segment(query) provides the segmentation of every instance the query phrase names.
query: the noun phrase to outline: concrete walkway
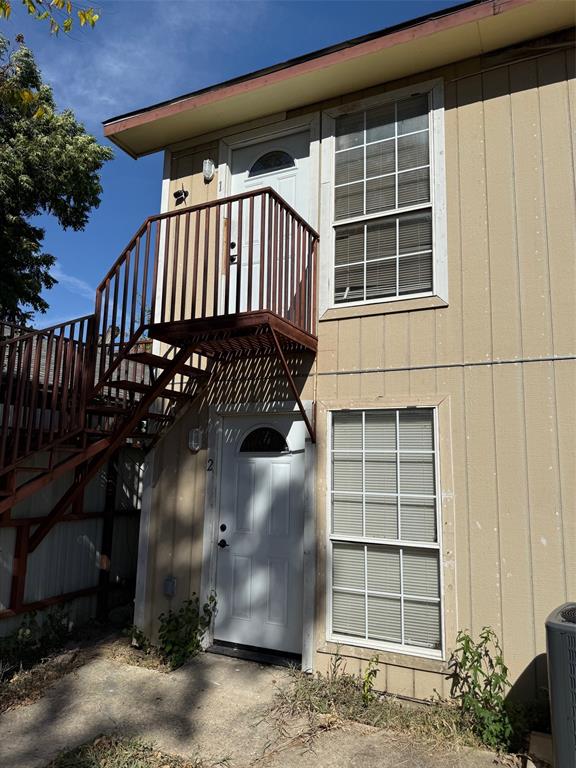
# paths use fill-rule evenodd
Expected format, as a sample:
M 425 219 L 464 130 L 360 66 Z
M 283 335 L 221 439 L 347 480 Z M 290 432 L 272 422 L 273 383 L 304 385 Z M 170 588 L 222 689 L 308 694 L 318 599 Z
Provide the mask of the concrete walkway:
M 137 736 L 155 743 L 161 750 L 190 757 L 203 757 L 209 762 L 224 761 L 229 768 L 265 767 L 270 768 L 403 768 L 486 768 L 495 764 L 489 753 L 467 752 L 444 754 L 393 737 L 374 729 L 353 725 L 321 733 L 313 742 L 311 751 L 292 735 L 298 732 L 298 723 L 289 724 L 289 734 L 280 736 L 268 715 L 272 705 L 275 686 L 287 682 L 287 670 L 203 653 L 190 664 L 168 675 L 98 657 L 58 681 L 34 704 L 15 708 L 0 716 L 0 767 L 5 768 L 42 768 L 63 749 L 69 749 L 105 733 Z

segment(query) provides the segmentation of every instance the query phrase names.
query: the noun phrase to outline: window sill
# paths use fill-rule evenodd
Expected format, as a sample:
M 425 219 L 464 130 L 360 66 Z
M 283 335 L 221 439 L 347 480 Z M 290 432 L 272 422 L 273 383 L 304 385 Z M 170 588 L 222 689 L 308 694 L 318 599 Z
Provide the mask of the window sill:
M 353 318 L 383 315 L 393 313 L 418 311 L 430 309 L 445 308 L 449 306 L 448 302 L 438 296 L 426 296 L 428 297 L 404 299 L 370 304 L 365 304 L 350 306 L 334 307 L 329 309 L 320 317 L 319 321 L 322 322 Z
M 447 662 L 440 658 L 430 658 L 403 652 L 396 652 L 370 648 L 363 646 L 350 645 L 328 640 L 322 645 L 316 648 L 316 652 L 324 654 L 337 654 L 341 656 L 369 661 L 377 652 L 380 664 L 390 664 L 395 666 L 424 671 L 445 674 L 449 671 Z

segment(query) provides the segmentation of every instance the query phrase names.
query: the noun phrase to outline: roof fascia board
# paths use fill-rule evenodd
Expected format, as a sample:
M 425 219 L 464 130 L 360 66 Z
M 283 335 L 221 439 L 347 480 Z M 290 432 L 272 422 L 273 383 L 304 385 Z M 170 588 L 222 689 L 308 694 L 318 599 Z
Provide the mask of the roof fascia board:
M 318 69 L 322 69 L 342 61 L 363 56 L 425 36 L 465 24 L 476 22 L 491 16 L 503 13 L 513 8 L 534 2 L 534 0 L 488 0 L 487 2 L 477 3 L 438 17 L 422 20 L 418 19 L 399 29 L 393 28 L 391 32 L 384 32 L 376 38 L 311 58 L 284 65 L 271 71 L 264 70 L 261 75 L 257 72 L 246 76 L 229 84 L 225 83 L 123 116 L 112 118 L 104 123 L 105 131 L 110 128 L 110 134 L 186 110 L 196 108 L 269 85 Z

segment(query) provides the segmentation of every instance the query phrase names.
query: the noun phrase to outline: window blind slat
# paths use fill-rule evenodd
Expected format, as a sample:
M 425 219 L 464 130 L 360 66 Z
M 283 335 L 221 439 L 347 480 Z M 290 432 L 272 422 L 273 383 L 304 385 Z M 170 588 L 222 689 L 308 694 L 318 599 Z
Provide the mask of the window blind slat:
M 344 184 L 362 180 L 364 175 L 364 151 L 362 147 L 336 154 L 335 175 L 335 184 Z
M 365 590 L 365 575 L 364 546 L 360 545 L 335 544 L 333 551 L 333 586 L 336 588 Z
M 433 542 L 437 541 L 435 500 L 431 499 L 421 499 L 402 496 L 400 502 L 400 511 L 402 538 L 406 540 L 416 541 Z
M 405 294 L 432 291 L 432 265 L 431 254 L 423 254 L 421 255 L 408 256 L 402 257 L 399 261 L 399 294 Z
M 368 637 L 372 639 L 398 643 L 401 643 L 401 611 L 400 600 L 393 599 L 374 596 L 368 596 Z
M 366 177 L 369 178 L 386 174 L 394 173 L 396 170 L 396 149 L 394 139 L 366 146 Z
M 360 215 L 364 213 L 364 182 L 346 185 L 341 187 L 336 187 L 335 192 L 335 215 L 336 219 L 342 219 L 349 218 Z
M 363 511 L 362 498 L 360 497 L 339 495 L 335 494 L 332 503 L 332 532 L 337 535 L 346 536 L 363 536 Z
M 355 594 L 334 592 L 332 604 L 332 625 L 334 633 L 361 637 L 365 637 L 365 597 L 361 594 Z
M 377 497 L 367 495 L 365 501 L 365 535 L 371 538 L 394 539 L 398 538 L 398 500 L 394 497 Z
M 398 175 L 398 207 L 416 205 L 422 203 L 430 202 L 430 192 L 429 167 L 424 169 L 407 171 Z
M 366 443 L 365 448 L 369 451 L 374 450 L 387 451 L 396 449 L 396 416 L 394 411 L 368 411 L 365 415 L 365 439 Z
M 362 415 L 358 412 L 352 413 L 344 413 L 334 414 L 333 421 L 333 446 L 334 450 L 362 450 Z
M 431 411 L 423 409 L 417 409 L 412 411 L 402 411 L 399 415 L 399 442 L 401 450 L 434 450 L 433 431 L 433 419 Z
M 432 218 L 430 210 L 412 214 L 406 214 L 398 218 L 399 224 L 399 254 L 412 253 L 420 251 L 431 251 L 432 247 Z
M 405 642 L 410 645 L 433 649 L 437 649 L 441 647 L 440 618 L 440 606 L 437 604 L 428 604 L 406 600 L 404 606 Z
M 427 131 L 397 138 L 398 140 L 397 144 L 398 150 L 398 170 L 401 171 L 429 165 L 429 144 Z
M 366 213 L 370 214 L 392 209 L 396 208 L 395 176 L 385 176 L 380 178 L 370 179 L 366 182 Z
M 333 482 L 335 491 L 362 492 L 363 487 L 362 482 L 362 458 L 361 454 L 339 454 L 334 454 L 333 463 Z
M 337 229 L 335 244 L 335 264 L 338 266 L 361 262 L 364 260 L 364 226 L 351 225 Z
M 350 148 L 363 143 L 364 129 L 364 116 L 362 112 L 358 112 L 339 117 L 336 121 L 336 149 L 338 150 Z
M 379 547 L 369 546 L 367 549 L 367 566 L 368 590 L 380 592 L 395 593 L 399 594 L 401 590 L 400 575 L 400 557 L 399 550 L 386 547 Z
M 407 596 L 436 598 L 439 593 L 439 578 L 438 555 L 435 551 L 408 549 L 403 549 L 403 593 Z
M 384 257 L 392 257 L 397 254 L 396 217 L 376 221 L 367 225 L 366 230 L 366 260 L 380 259 Z
M 404 494 L 412 494 L 433 495 L 435 491 L 434 472 L 434 458 L 432 454 L 400 453 L 400 492 Z
M 428 96 L 425 94 L 397 102 L 397 131 L 399 135 L 428 128 Z
M 394 259 L 378 262 L 369 262 L 366 267 L 366 294 L 365 298 L 368 300 L 387 296 L 396 295 L 397 289 L 396 261 Z
M 395 103 L 388 103 L 366 111 L 366 141 L 371 142 L 390 138 L 395 136 Z
M 396 458 L 395 454 L 379 454 L 365 454 L 365 489 L 367 493 L 397 493 L 397 475 Z
M 356 301 L 364 299 L 364 265 L 359 265 L 347 267 L 338 267 L 335 271 L 335 302 L 341 302 Z

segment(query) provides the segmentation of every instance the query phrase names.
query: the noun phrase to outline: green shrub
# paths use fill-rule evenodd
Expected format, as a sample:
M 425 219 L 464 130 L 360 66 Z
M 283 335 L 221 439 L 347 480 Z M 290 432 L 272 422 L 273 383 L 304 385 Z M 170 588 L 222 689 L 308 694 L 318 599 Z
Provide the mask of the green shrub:
M 376 698 L 376 694 L 374 692 L 374 685 L 378 670 L 379 659 L 378 655 L 374 655 L 369 661 L 368 665 L 362 676 L 362 699 L 364 704 L 367 705 Z
M 141 629 L 136 624 L 124 629 L 123 634 L 129 638 L 131 645 L 137 649 L 142 651 L 145 653 L 149 653 L 152 647 L 152 645 L 149 639 Z
M 459 631 L 456 640 L 456 647 L 450 660 L 451 696 L 459 702 L 463 715 L 467 718 L 474 733 L 487 747 L 498 750 L 506 750 L 510 747 L 513 731 L 510 714 L 505 701 L 507 690 L 510 686 L 507 668 L 503 661 L 502 652 L 497 636 L 490 627 L 483 627 L 476 643 L 466 631 Z
M 171 610 L 159 616 L 160 626 L 158 634 L 159 641 L 158 648 L 162 656 L 173 670 L 177 668 L 201 651 L 202 640 L 212 620 L 216 606 L 216 596 L 212 593 L 201 607 L 198 596 L 193 594 L 192 598 L 184 602 L 177 611 Z
M 25 614 L 18 629 L 9 635 L 0 639 L 0 679 L 8 679 L 20 670 L 29 668 L 54 652 L 62 648 L 70 637 L 70 629 L 68 616 L 62 607 L 58 607 L 45 612 L 39 621 L 36 612 Z

